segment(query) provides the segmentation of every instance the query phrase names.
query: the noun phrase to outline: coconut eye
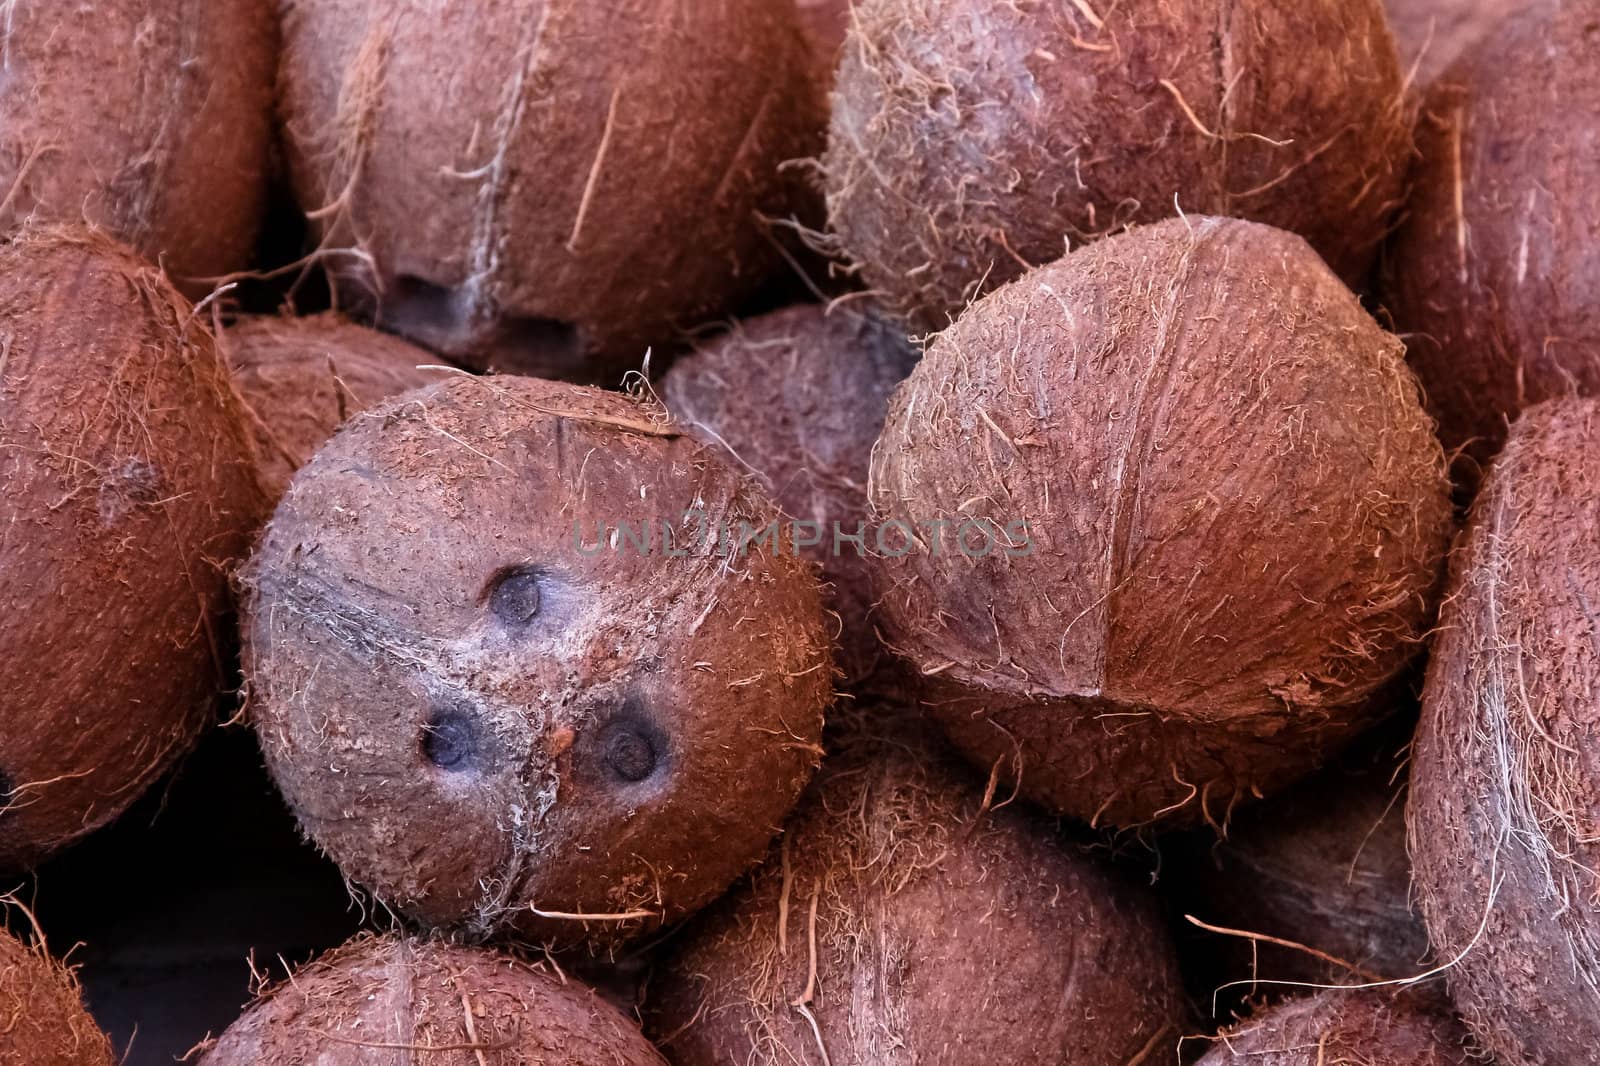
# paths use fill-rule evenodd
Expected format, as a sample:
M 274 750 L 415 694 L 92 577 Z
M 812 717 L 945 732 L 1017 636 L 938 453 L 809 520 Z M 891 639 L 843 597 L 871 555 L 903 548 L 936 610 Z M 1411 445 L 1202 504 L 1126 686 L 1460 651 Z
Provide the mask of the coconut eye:
M 607 727 L 602 739 L 603 760 L 610 771 L 623 781 L 635 783 L 645 780 L 655 772 L 659 762 L 657 743 L 646 728 L 631 722 L 617 722 Z
M 496 579 L 489 597 L 490 611 L 501 623 L 509 627 L 522 627 L 530 623 L 538 615 L 541 605 L 540 579 L 537 571 L 529 567 L 520 567 L 505 572 Z
M 446 771 L 459 772 L 474 768 L 481 760 L 480 728 L 475 718 L 463 711 L 451 709 L 434 713 L 424 727 L 421 740 L 421 749 L 425 758 L 436 767 Z

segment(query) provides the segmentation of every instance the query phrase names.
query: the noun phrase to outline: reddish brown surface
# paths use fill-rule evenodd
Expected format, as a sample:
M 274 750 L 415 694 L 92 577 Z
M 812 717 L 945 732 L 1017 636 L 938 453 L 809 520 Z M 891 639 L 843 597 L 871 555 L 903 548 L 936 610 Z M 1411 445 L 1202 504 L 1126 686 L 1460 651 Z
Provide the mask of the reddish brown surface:
M 528 378 L 453 378 L 389 402 L 351 421 L 293 480 L 252 563 L 245 640 L 256 727 L 271 769 L 305 829 L 355 881 L 414 918 L 487 936 L 513 927 L 542 941 L 636 934 L 654 921 L 539 919 L 532 908 L 569 915 L 641 912 L 670 921 L 708 902 L 760 857 L 818 761 L 822 712 L 833 687 L 824 616 L 813 571 L 788 548 L 722 552 L 714 539 L 695 545 L 683 512 L 698 508 L 711 528 L 767 525 L 777 512 L 721 451 L 671 427 L 663 410 L 620 395 Z M 615 533 L 623 521 L 636 533 L 651 521 L 649 553 Z M 657 522 L 674 526 L 678 557 L 665 556 Z
M 304 318 L 261 315 L 242 318 L 222 332 L 217 344 L 243 397 L 255 415 L 251 422 L 261 460 L 262 483 L 274 502 L 281 497 L 293 475 L 346 419 L 393 395 L 438 381 L 441 373 L 417 369 L 438 362 L 434 356 L 406 342 L 328 313 Z
M 830 314 L 815 306 L 795 307 L 738 324 L 733 331 L 674 364 L 662 383 L 662 393 L 675 418 L 721 442 L 759 477 L 785 513 L 798 520 L 819 524 L 822 542 L 809 550 L 828 582 L 842 669 L 850 682 L 869 677 L 882 654 L 870 617 L 872 599 L 864 554 L 835 539 L 835 528 L 853 535 L 868 517 L 866 485 L 872 445 L 877 441 L 892 392 L 914 365 L 916 354 L 904 336 L 875 317 L 843 305 Z
M 913 549 L 874 568 L 884 637 L 927 676 L 925 698 L 954 738 L 984 770 L 1002 762 L 1033 798 L 1062 813 L 1124 827 L 1165 819 L 1224 823 L 1235 804 L 1301 776 L 1371 717 L 1368 701 L 1413 655 L 1430 614 L 1451 524 L 1443 457 L 1396 339 L 1384 333 L 1301 239 L 1254 223 L 1190 217 L 1094 244 L 989 296 L 934 342 L 894 401 L 874 458 L 870 495 L 878 512 L 928 532 L 933 522 L 987 522 L 991 531 L 1028 522 L 1031 551 L 1013 556 L 997 535 L 983 558 L 970 558 L 945 534 L 943 550 Z
M 1505 439 L 1507 422 L 1529 404 L 1574 393 L 1600 394 L 1600 215 L 1600 16 L 1593 1 L 1550 5 L 1538 1 L 1504 22 L 1435 82 L 1417 131 L 1422 160 L 1416 171 L 1408 215 L 1386 259 L 1386 295 L 1449 450 L 1464 445 L 1477 465 L 1487 461 Z
M 23 235 L 0 251 L 0 602 L 0 869 L 26 866 L 118 815 L 193 743 L 222 687 L 229 566 L 242 555 L 264 512 L 243 413 L 202 321 L 154 268 L 105 238 L 85 232 L 47 230 Z
M 1386 5 L 1405 69 L 1414 88 L 1427 89 L 1456 58 L 1494 30 L 1498 22 L 1520 6 L 1515 0 L 1386 0 Z
M 1379 0 L 1125 0 L 1119 3 L 995 3 L 990 0 L 860 0 L 839 69 L 826 164 L 831 225 L 868 284 L 919 328 L 939 329 L 976 297 L 1087 240 L 1182 212 L 1245 217 L 1301 233 L 1351 284 L 1361 284 L 1403 191 L 1411 127 L 1396 50 Z
M 817 57 L 831 72 L 844 42 L 851 19 L 851 0 L 796 0 L 796 4 L 807 39 Z
M 1409 722 L 1405 731 L 1385 727 L 1380 740 L 1362 743 L 1333 766 L 1264 803 L 1249 807 L 1235 818 L 1224 841 L 1202 831 L 1168 858 L 1162 873 L 1183 912 L 1214 926 L 1288 940 L 1340 961 L 1332 962 L 1303 951 L 1224 934 L 1206 936 L 1202 946 L 1216 966 L 1208 976 L 1213 986 L 1260 978 L 1269 984 L 1232 987 L 1228 992 L 1278 995 L 1291 990 L 1274 982 L 1321 984 L 1413 977 L 1428 968 L 1428 942 L 1421 918 L 1411 905 L 1411 872 L 1405 832 L 1405 761 L 1409 754 Z
M 622 8 L 583 0 L 533 0 L 420 8 L 403 0 L 289 0 L 285 6 L 282 99 L 291 168 L 301 206 L 318 216 L 328 246 L 363 251 L 334 261 L 345 302 L 369 303 L 384 325 L 450 357 L 531 373 L 599 375 L 639 367 L 649 346 L 659 349 L 677 339 L 676 330 L 720 313 L 761 282 L 777 258 L 755 215 L 786 215 L 793 186 L 778 165 L 817 152 L 821 122 L 808 53 L 793 5 L 773 0 L 728 0 L 716 3 L 645 0 Z
M 1600 543 L 1600 401 L 1540 405 L 1519 419 L 1480 494 L 1452 574 L 1452 586 L 1430 662 L 1408 815 L 1419 897 L 1435 948 L 1446 963 L 1452 994 L 1479 1038 L 1502 1062 L 1550 1065 L 1591 1061 L 1600 1039 L 1600 917 L 1594 903 L 1596 863 L 1600 861 L 1593 824 L 1600 782 L 1597 704 L 1600 699 Z
M 936 748 L 904 730 L 894 735 L 850 737 L 830 758 L 778 847 L 751 880 L 692 925 L 652 981 L 649 1025 L 676 1066 L 734 1063 L 853 1066 L 981 1061 L 1029 1066 L 1123 1066 L 1134 1061 L 1169 1061 L 1188 1020 L 1172 951 L 1151 897 L 1053 837 L 1050 825 L 1015 809 L 983 811 L 983 786 Z
M 76 977 L 41 950 L 0 929 L 0 1066 L 111 1066 L 115 1061 L 109 1041 L 85 1011 Z
M 273 988 L 198 1059 L 200 1066 L 477 1066 L 661 1066 L 664 1061 L 631 1021 L 589 989 L 503 954 L 397 937 L 363 936 L 328 954 Z
M 1466 1066 L 1481 1059 L 1471 1051 L 1465 1032 L 1456 1020 L 1385 989 L 1358 992 L 1330 991 L 1280 1004 L 1244 1022 L 1222 1035 L 1198 1066 L 1453 1066 Z
M 5 5 L 0 70 L 0 226 L 10 229 L 25 221 L 96 224 L 161 264 L 180 283 L 244 268 L 253 249 L 267 185 L 277 35 L 271 0 L 128 0 L 115 3 L 13 3 Z

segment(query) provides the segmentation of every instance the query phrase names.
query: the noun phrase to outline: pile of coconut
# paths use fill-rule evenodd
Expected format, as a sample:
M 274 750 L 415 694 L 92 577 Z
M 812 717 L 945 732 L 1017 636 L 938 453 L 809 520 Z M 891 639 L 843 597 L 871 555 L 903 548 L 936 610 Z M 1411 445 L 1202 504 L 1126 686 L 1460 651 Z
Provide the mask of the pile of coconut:
M 25 888 L 0 939 L 0 1066 L 312 1064 L 892 1066 L 937 1063 L 1534 1066 L 1594 1062 L 1600 1039 L 1600 537 L 1600 0 L 1471 5 L 1427 0 L 628 0 L 218 0 L 169 4 L 0 6 L 0 870 Z M 238 960 L 240 1016 L 198 1023 L 180 1048 L 129 1040 L 154 992 L 106 986 L 52 934 L 52 863 L 181 772 L 211 729 L 250 730 L 287 816 L 347 886 L 365 930 L 310 957 Z

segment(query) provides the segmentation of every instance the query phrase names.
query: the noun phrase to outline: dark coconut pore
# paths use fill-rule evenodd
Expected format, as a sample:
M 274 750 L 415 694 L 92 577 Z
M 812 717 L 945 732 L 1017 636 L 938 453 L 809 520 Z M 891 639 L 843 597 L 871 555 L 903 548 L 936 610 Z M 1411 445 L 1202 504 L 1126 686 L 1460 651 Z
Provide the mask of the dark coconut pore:
M 285 10 L 282 97 L 289 159 L 300 204 L 322 227 L 324 247 L 352 250 L 332 259 L 342 298 L 369 306 L 387 327 L 458 360 L 532 373 L 597 375 L 639 366 L 647 347 L 673 340 L 673 331 L 723 311 L 765 278 L 778 259 L 757 215 L 786 215 L 798 184 L 779 165 L 818 151 L 822 121 L 807 48 L 792 4 L 758 0 L 710 4 L 646 0 L 621 19 L 613 7 L 576 0 L 526 0 L 500 5 L 460 5 L 423 17 L 402 0 L 290 0 Z
M 1516 423 L 1473 508 L 1431 656 L 1414 759 L 1408 819 L 1420 906 L 1456 1002 L 1481 1042 L 1503 1062 L 1555 1065 L 1591 1061 L 1600 1038 L 1600 919 L 1593 904 L 1600 853 L 1591 824 L 1600 781 L 1593 738 L 1600 687 L 1600 628 L 1594 608 L 1600 597 L 1600 402 L 1575 401 L 1535 406 Z
M 242 410 L 202 321 L 156 269 L 121 246 L 86 230 L 29 230 L 0 249 L 0 509 L 6 536 L 0 554 L 0 809 L 0 869 L 23 868 L 117 816 L 188 748 L 208 718 L 224 680 L 222 619 L 228 607 L 228 572 L 265 514 Z
M 113 1066 L 117 1061 L 109 1040 L 85 1010 L 75 974 L 50 957 L 41 946 L 27 943 L 0 929 L 0 1066 Z
M 1412 126 L 1395 47 L 1379 0 L 1128 0 L 1118 3 L 994 3 L 989 0 L 859 0 L 837 76 L 826 166 L 830 222 L 844 250 L 888 306 L 922 329 L 940 329 L 976 297 L 1087 240 L 1182 212 L 1244 217 L 1301 233 L 1352 286 L 1363 283 L 1391 215 L 1402 200 Z
M 1593 3 L 1538 3 L 1506 19 L 1438 79 L 1427 99 L 1418 129 L 1420 162 L 1407 217 L 1385 259 L 1385 293 L 1449 450 L 1464 447 L 1477 465 L 1486 462 L 1504 441 L 1508 422 L 1528 405 L 1573 394 L 1600 395 L 1600 215 L 1600 154 L 1593 135 L 1600 106 L 1600 17 Z
M 759 857 L 814 768 L 832 678 L 819 591 L 810 567 L 787 551 L 722 552 L 713 538 L 695 545 L 692 508 L 712 527 L 767 526 L 777 512 L 718 451 L 668 426 L 664 412 L 623 396 L 532 379 L 459 377 L 397 398 L 351 422 L 295 477 L 253 561 L 245 647 L 258 731 L 269 766 L 306 831 L 353 880 L 420 921 L 486 935 L 508 927 L 549 942 L 625 936 L 703 906 Z M 651 551 L 617 531 L 626 522 L 634 535 L 649 521 Z M 537 916 L 534 911 L 607 916 L 590 922 Z M 674 526 L 676 558 L 665 555 L 661 522 Z
M 171 4 L 134 0 L 122 3 L 6 5 L 3 78 L 0 90 L 0 228 L 13 229 L 25 222 L 90 223 L 131 244 L 148 259 L 159 262 L 179 283 L 209 290 L 203 279 L 247 267 L 265 203 L 278 38 L 272 0 L 191 0 Z
M 248 407 L 261 462 L 261 481 L 274 502 L 281 497 L 293 475 L 346 419 L 391 396 L 438 380 L 439 373 L 417 369 L 438 361 L 427 352 L 400 339 L 360 326 L 332 313 L 300 318 L 266 315 L 245 317 L 228 326 L 218 337 L 218 346 Z
M 1197 1066 L 1225 1066 L 1236 1063 L 1252 1066 L 1468 1066 L 1480 1059 L 1469 1045 L 1467 1034 L 1455 1018 L 1409 996 L 1387 988 L 1358 991 L 1333 990 L 1279 1004 L 1223 1033 Z
M 842 305 L 829 312 L 818 306 L 798 306 L 737 324 L 732 331 L 675 363 L 662 382 L 662 396 L 678 420 L 711 436 L 760 477 L 780 507 L 794 520 L 816 524 L 821 542 L 806 549 L 830 584 L 842 673 L 854 683 L 871 676 L 882 652 L 870 619 L 872 604 L 866 552 L 873 549 L 870 532 L 861 551 L 834 534 L 859 535 L 869 510 L 866 489 L 871 450 L 881 430 L 891 393 L 913 366 L 917 355 L 903 334 L 872 313 Z
M 873 732 L 848 734 L 833 751 L 782 840 L 751 880 L 691 923 L 651 983 L 646 1023 L 676 1066 L 742 1063 L 854 1064 L 950 1061 L 955 1049 L 1016 1066 L 1118 1066 L 1168 1057 L 1189 1021 L 1173 953 L 1149 895 L 1058 840 L 1049 825 L 1016 809 L 989 811 L 981 782 L 913 732 L 920 724 L 881 709 L 863 715 Z
M 879 515 L 921 531 L 923 543 L 874 567 L 881 632 L 924 673 L 924 699 L 960 747 L 985 769 L 1001 763 L 1025 793 L 1056 811 L 1125 828 L 1160 820 L 1223 823 L 1236 804 L 1299 778 L 1376 715 L 1373 696 L 1412 656 L 1428 619 L 1452 522 L 1442 454 L 1395 339 L 1383 332 L 1300 238 L 1253 223 L 1189 217 L 1094 244 L 987 297 L 936 340 L 896 396 L 875 453 L 870 496 Z M 932 550 L 934 522 L 966 534 L 980 558 L 958 549 L 950 534 Z
M 215 1042 L 204 1046 L 199 1066 L 288 1066 L 314 1062 L 320 1066 L 369 1066 L 416 1063 L 491 1063 L 495 1066 L 665 1066 L 664 1061 L 629 1019 L 591 989 L 504 954 L 396 936 L 359 936 L 271 989 Z

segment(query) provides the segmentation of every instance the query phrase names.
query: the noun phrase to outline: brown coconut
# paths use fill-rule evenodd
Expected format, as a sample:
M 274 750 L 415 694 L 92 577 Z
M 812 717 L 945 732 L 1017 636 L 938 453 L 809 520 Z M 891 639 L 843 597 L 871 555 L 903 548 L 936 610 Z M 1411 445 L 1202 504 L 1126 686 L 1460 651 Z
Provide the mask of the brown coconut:
M 224 680 L 229 567 L 243 552 L 264 511 L 243 413 L 203 322 L 155 268 L 104 237 L 83 230 L 29 231 L 0 248 L 0 524 L 0 788 L 0 869 L 23 867 L 117 816 L 190 745 L 209 716 Z
M 295 473 L 346 419 L 391 396 L 438 380 L 438 373 L 418 369 L 438 362 L 435 357 L 403 340 L 361 326 L 333 313 L 300 318 L 271 315 L 246 316 L 229 325 L 218 338 L 218 345 L 253 416 L 251 422 L 260 456 L 262 484 L 274 501 L 281 497 Z
M 1430 86 L 1457 57 L 1493 30 L 1496 24 L 1518 6 L 1515 0 L 1386 0 L 1386 6 L 1409 82 L 1414 88 Z
M 0 6 L 0 228 L 13 229 L 25 221 L 94 224 L 127 242 L 182 283 L 195 282 L 247 266 L 264 209 L 269 166 L 277 29 L 271 0 L 184 0 L 176 3 L 133 0 L 119 3 L 9 3 Z
M 1452 589 L 1432 651 L 1414 760 L 1408 819 L 1420 905 L 1456 1001 L 1481 1041 L 1504 1063 L 1557 1064 L 1590 1062 L 1600 1038 L 1600 913 L 1595 904 L 1600 851 L 1593 828 L 1593 802 L 1600 789 L 1594 737 L 1600 696 L 1600 543 L 1600 402 L 1588 400 L 1537 406 L 1520 419 L 1484 484 L 1452 571 Z
M 757 215 L 787 215 L 796 181 L 778 167 L 818 149 L 821 125 L 809 54 L 792 4 L 761 0 L 709 3 L 648 0 L 622 8 L 579 0 L 525 0 L 424 10 L 405 0 L 287 0 L 281 102 L 297 199 L 318 226 L 343 300 L 368 307 L 384 326 L 452 358 L 526 372 L 594 376 L 618 367 L 638 368 L 647 350 L 675 340 L 674 330 L 723 311 L 762 281 L 777 258 Z
M 84 1007 L 80 988 L 74 973 L 51 958 L 40 945 L 27 943 L 0 929 L 0 1066 L 113 1066 L 117 1061 L 108 1038 L 97 1026 Z
M 1381 330 L 1301 238 L 1254 223 L 1190 216 L 1091 245 L 985 298 L 935 341 L 895 398 L 874 455 L 870 493 L 879 521 L 879 631 L 924 674 L 924 698 L 956 741 L 985 771 L 999 763 L 1027 794 L 1055 811 L 1114 826 L 1204 820 L 1221 827 L 1236 804 L 1300 777 L 1374 715 L 1371 698 L 1412 656 L 1426 624 L 1452 522 L 1443 457 L 1396 339 Z
M 829 80 L 844 43 L 851 20 L 851 0 L 795 0 L 796 5 L 807 41 L 819 62 L 827 69 Z
M 618 937 L 688 913 L 714 898 L 761 855 L 816 765 L 823 708 L 832 692 L 827 628 L 814 573 L 786 544 L 740 536 L 776 522 L 777 512 L 719 449 L 671 427 L 663 410 L 619 394 L 525 378 L 458 378 L 395 398 L 348 423 L 295 478 L 268 528 L 251 569 L 244 641 L 258 732 L 270 769 L 308 834 L 358 883 L 417 920 L 485 936 L 511 928 L 544 941 Z
M 994 811 L 982 785 L 933 746 L 904 729 L 898 736 L 852 736 L 833 754 L 773 853 L 751 880 L 690 925 L 652 980 L 646 1023 L 676 1066 L 734 1063 L 863 1066 L 897 1063 L 985 1061 L 1025 1066 L 1115 1066 L 1170 1058 L 1188 1021 L 1175 959 L 1153 899 L 1055 837 L 1046 823 L 1013 807 Z
M 1386 295 L 1449 450 L 1464 446 L 1479 465 L 1505 440 L 1507 422 L 1527 405 L 1568 394 L 1600 394 L 1600 228 L 1600 155 L 1592 136 L 1600 120 L 1600 16 L 1593 2 L 1552 5 L 1539 1 L 1507 19 L 1436 81 L 1417 129 L 1421 156 L 1407 216 L 1386 259 Z
M 849 680 L 862 681 L 871 675 L 882 651 L 873 629 L 865 543 L 847 539 L 862 535 L 868 512 L 866 486 L 871 450 L 881 429 L 891 393 L 914 365 L 916 354 L 904 335 L 873 314 L 841 306 L 829 312 L 818 306 L 800 306 L 747 321 L 674 365 L 661 383 L 664 397 L 675 418 L 718 442 L 758 475 L 781 508 L 795 520 L 811 524 L 802 531 L 819 542 L 806 548 L 830 584 L 841 667 Z
M 1199 941 L 1209 961 L 1208 984 L 1231 992 L 1280 993 L 1298 982 L 1311 985 L 1411 978 L 1427 969 L 1427 933 L 1411 902 L 1411 875 L 1404 820 L 1405 769 L 1411 722 L 1403 721 L 1358 746 L 1330 767 L 1267 802 L 1240 811 L 1221 842 L 1207 831 L 1173 843 L 1163 873 L 1177 907 L 1209 928 Z
M 471 1066 L 664 1066 L 664 1062 L 633 1022 L 592 990 L 547 970 L 499 953 L 401 937 L 364 935 L 329 953 L 271 989 L 218 1039 L 203 1046 L 198 1066 L 408 1066 L 412 1063 Z
M 1197 1066 L 1371 1066 L 1467 1066 L 1478 1061 L 1458 1020 L 1404 994 L 1384 988 L 1359 991 L 1332 990 L 1282 1003 L 1222 1034 Z
M 1135 223 L 1198 212 L 1249 218 L 1303 234 L 1352 286 L 1362 282 L 1403 190 L 1412 125 L 1395 47 L 1379 0 L 1125 0 L 1119 3 L 995 3 L 990 0 L 859 0 L 837 76 L 826 166 L 831 227 L 868 284 L 920 329 L 941 329 L 974 298 L 1075 246 Z

